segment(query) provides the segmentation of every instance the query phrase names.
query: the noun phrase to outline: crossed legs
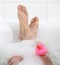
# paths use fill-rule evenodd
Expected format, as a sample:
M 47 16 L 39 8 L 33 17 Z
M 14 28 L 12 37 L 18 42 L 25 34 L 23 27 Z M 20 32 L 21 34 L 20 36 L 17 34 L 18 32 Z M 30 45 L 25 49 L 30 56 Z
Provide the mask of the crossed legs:
M 18 7 L 18 17 L 20 25 L 20 39 L 23 39 L 21 40 L 26 39 L 30 39 L 34 38 L 37 34 L 38 24 L 38 19 L 39 21 L 38 17 L 34 17 L 32 20 L 30 25 L 28 25 L 28 15 L 27 10 L 24 6 L 20 5 Z

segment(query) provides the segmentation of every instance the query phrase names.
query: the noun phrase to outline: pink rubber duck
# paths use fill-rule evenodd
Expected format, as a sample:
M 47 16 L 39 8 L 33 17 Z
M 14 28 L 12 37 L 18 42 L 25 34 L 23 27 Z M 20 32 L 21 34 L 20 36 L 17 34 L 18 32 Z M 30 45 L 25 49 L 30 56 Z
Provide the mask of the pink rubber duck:
M 47 49 L 46 48 L 42 42 L 38 42 L 38 43 L 35 50 L 36 54 L 40 56 L 45 55 L 47 53 Z

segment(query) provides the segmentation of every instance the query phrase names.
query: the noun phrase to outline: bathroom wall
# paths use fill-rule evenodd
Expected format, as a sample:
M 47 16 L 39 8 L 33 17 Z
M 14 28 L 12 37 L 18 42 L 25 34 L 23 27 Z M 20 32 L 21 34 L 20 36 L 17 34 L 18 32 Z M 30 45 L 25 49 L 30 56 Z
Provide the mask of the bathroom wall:
M 50 35 L 50 38 L 52 42 L 57 43 L 57 45 L 60 44 L 60 0 L 50 0 L 48 3 L 48 24 L 49 28 L 50 32 L 49 30 L 50 34 L 49 32 Z
M 14 25 L 10 24 L 12 21 L 13 24 L 18 23 L 17 12 L 17 5 L 22 4 L 26 6 L 28 10 L 29 16 L 29 21 L 30 21 L 32 17 L 37 16 L 39 17 L 40 21 L 39 20 L 40 27 L 39 25 L 40 29 L 39 34 L 40 36 L 37 37 L 42 41 L 56 43 L 60 43 L 60 0 L 0 0 L 0 9 L 1 7 L 0 12 L 0 22 L 6 23 L 6 22 L 13 26 Z M 14 29 L 13 27 L 12 29 Z M 15 34 L 16 36 L 16 33 Z

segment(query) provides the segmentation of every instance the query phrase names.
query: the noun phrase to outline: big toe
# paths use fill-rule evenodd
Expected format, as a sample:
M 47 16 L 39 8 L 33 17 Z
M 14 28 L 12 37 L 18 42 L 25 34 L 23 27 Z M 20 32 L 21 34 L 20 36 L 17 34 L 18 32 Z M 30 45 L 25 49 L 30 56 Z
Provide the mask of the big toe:
M 27 14 L 28 14 L 27 11 L 26 7 L 22 5 L 18 5 L 17 9 L 19 10 L 17 11 L 21 11 Z

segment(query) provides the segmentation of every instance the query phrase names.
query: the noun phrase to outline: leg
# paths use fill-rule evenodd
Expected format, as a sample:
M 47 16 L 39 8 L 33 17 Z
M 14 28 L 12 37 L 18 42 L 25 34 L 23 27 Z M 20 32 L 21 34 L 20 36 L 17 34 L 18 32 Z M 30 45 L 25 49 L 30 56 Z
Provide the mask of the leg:
M 23 60 L 24 59 L 20 56 L 16 55 L 12 57 L 9 59 L 9 60 L 7 65 L 19 65 L 17 64 Z
M 41 58 L 43 61 L 45 65 L 53 65 L 53 64 L 50 58 L 46 55 L 45 56 L 41 56 Z

